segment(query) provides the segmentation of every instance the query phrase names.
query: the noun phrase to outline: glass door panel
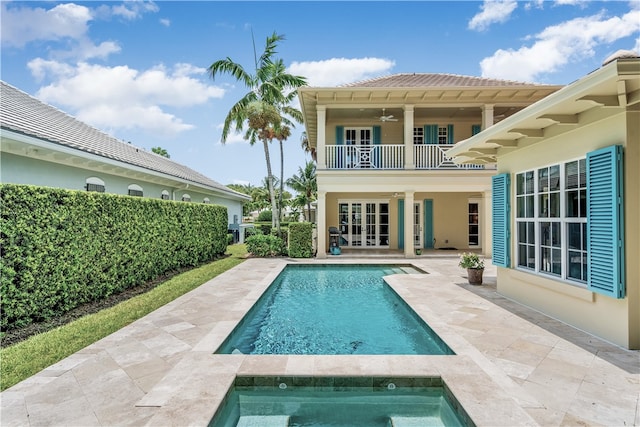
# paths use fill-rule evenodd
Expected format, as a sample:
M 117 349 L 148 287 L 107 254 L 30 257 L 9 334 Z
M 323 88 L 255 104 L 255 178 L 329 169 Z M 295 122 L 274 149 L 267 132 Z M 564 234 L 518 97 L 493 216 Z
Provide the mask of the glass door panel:
M 351 227 L 350 240 L 352 246 L 362 246 L 362 207 L 362 203 L 353 203 L 351 206 Z
M 414 220 L 414 247 L 422 248 L 422 224 L 421 207 L 421 203 L 414 203 L 414 208 L 413 212 Z

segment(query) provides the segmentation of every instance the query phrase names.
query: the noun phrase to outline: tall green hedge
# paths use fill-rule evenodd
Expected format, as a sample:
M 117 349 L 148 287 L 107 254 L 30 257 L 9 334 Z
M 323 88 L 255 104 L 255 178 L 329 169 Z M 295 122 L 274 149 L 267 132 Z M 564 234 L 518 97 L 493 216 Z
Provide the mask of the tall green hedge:
M 309 258 L 313 256 L 313 244 L 312 240 L 313 226 L 310 222 L 293 222 L 289 224 L 289 236 L 288 240 L 289 248 L 289 256 L 296 258 Z
M 5 184 L 0 186 L 1 207 L 0 254 L 0 294 L 1 300 L 0 328 L 7 330 L 60 315 L 84 303 L 99 300 L 107 296 L 137 285 L 177 268 L 197 265 L 224 253 L 226 249 L 227 211 L 223 206 L 187 203 L 40 187 Z

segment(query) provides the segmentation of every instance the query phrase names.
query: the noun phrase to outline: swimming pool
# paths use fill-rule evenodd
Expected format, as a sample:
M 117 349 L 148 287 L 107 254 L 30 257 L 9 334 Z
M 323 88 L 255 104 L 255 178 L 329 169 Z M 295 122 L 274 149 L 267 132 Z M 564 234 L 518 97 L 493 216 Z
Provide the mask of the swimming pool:
M 294 427 L 301 426 L 316 427 L 325 426 L 374 427 L 405 426 L 461 426 L 474 424 L 440 378 L 320 377 L 238 377 L 225 399 L 224 403 L 209 423 L 209 427 L 265 426 Z
M 349 354 L 411 354 L 415 355 L 436 354 L 453 354 L 453 352 L 431 329 L 383 280 L 383 276 L 393 274 L 424 273 L 412 266 L 400 265 L 288 265 L 215 353 L 228 354 L 307 354 L 326 355 Z

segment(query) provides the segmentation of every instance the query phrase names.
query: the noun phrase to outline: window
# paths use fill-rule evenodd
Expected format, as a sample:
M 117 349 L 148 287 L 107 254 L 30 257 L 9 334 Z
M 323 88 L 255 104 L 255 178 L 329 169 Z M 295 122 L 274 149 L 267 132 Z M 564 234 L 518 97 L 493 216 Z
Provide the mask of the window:
M 129 196 L 142 197 L 143 195 L 143 190 L 141 186 L 134 184 L 132 184 L 128 186 L 128 194 Z
M 438 144 L 448 144 L 448 131 L 447 127 L 442 126 L 438 126 Z
M 167 190 L 163 190 L 161 194 L 161 199 L 164 200 L 168 200 L 170 199 L 170 195 L 168 191 Z
M 188 194 L 183 194 L 181 200 L 184 202 L 191 202 L 191 196 Z
M 468 202 L 468 243 L 469 247 L 478 247 L 480 243 L 479 234 L 479 202 Z
M 517 266 L 523 268 L 578 282 L 586 282 L 587 255 L 586 244 L 586 168 L 584 158 L 562 164 L 558 164 L 516 174 L 516 200 Z
M 572 279 L 583 281 L 587 281 L 587 205 L 586 164 L 586 160 L 580 160 L 567 163 L 565 166 L 565 204 L 566 202 L 568 261 L 568 277 Z
M 95 177 L 91 177 L 86 179 L 86 183 L 85 187 L 87 191 L 99 192 L 104 193 L 105 191 L 105 185 L 104 181 L 99 178 Z
M 422 127 L 414 127 L 413 132 L 413 142 L 415 145 L 419 145 L 424 144 L 425 141 L 424 136 L 424 128 Z

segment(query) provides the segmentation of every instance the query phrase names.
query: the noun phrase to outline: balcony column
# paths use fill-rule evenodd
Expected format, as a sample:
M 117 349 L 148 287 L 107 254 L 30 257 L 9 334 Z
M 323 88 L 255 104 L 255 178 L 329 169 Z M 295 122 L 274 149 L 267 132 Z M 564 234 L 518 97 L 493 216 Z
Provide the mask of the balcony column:
M 483 199 L 481 207 L 483 215 L 480 215 L 481 221 L 481 236 L 482 254 L 487 257 L 492 257 L 492 191 L 485 191 L 483 194 Z
M 317 161 L 317 169 L 323 170 L 326 169 L 326 152 L 325 148 L 326 144 L 326 106 L 322 105 L 317 105 L 317 145 L 316 149 Z
M 404 136 L 405 158 L 405 162 L 404 169 L 415 169 L 414 150 L 413 130 L 414 126 L 414 105 L 404 105 Z
M 488 128 L 494 124 L 494 105 L 489 104 L 485 104 L 482 108 L 482 130 L 484 130 Z
M 414 208 L 414 191 L 405 191 L 404 196 L 404 252 L 405 258 L 415 258 L 414 241 Z
M 326 191 L 317 191 L 317 202 L 316 206 L 317 224 L 316 230 L 317 234 L 317 251 L 316 258 L 327 258 L 327 238 L 328 230 L 326 224 Z

